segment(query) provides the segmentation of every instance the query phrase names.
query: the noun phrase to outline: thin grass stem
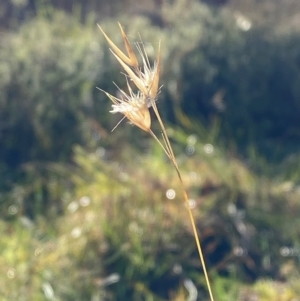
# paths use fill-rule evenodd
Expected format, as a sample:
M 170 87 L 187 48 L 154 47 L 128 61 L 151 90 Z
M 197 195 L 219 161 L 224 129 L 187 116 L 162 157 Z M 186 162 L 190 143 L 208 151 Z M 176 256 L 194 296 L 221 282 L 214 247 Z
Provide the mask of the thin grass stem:
M 196 227 L 195 222 L 189 202 L 187 193 L 184 186 L 180 172 L 177 166 L 174 162 L 172 162 L 174 165 L 176 169 L 181 185 L 183 192 L 184 200 L 186 204 L 188 211 L 193 230 L 193 232 L 197 247 L 204 274 L 208 289 L 211 301 L 214 301 L 214 299 L 207 270 L 201 245 Z
M 152 106 L 157 117 L 162 130 L 163 137 L 166 147 L 165 149 L 161 143 L 158 139 L 154 134 L 152 135 L 159 143 L 167 154 L 169 153 L 168 157 L 169 157 L 176 170 L 180 183 L 183 193 L 184 200 L 187 208 L 192 226 L 193 232 L 197 247 L 198 252 L 203 269 L 204 274 L 209 294 L 211 301 L 214 301 L 214 299 L 207 270 L 201 245 L 196 227 L 195 222 L 189 202 L 188 197 L 182 178 L 174 153 L 163 123 L 159 113 L 156 105 L 153 100 Z
M 167 156 L 168 156 L 168 157 L 171 161 L 172 159 L 169 152 L 168 151 L 163 145 L 157 137 L 152 131 L 150 128 L 149 132 L 151 135 L 158 143 L 162 148 Z
M 214 299 L 207 270 L 201 245 L 196 227 L 195 222 L 190 205 L 188 197 L 182 178 L 181 174 L 179 169 L 174 155 L 168 155 L 168 153 L 162 145 L 158 138 L 154 135 L 155 138 L 163 148 L 166 153 L 170 159 L 176 170 L 180 183 L 183 193 L 184 201 L 188 210 L 189 216 L 192 226 L 194 236 L 200 260 L 202 266 L 210 298 L 211 301 L 214 301 Z M 170 148 L 171 148 L 171 146 L 168 138 L 169 137 L 164 135 L 164 139 Z

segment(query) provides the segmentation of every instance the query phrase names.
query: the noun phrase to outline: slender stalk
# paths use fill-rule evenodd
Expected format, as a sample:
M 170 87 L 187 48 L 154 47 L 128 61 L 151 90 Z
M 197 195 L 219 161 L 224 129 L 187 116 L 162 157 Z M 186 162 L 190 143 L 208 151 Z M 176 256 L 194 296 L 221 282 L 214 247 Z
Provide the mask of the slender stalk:
M 159 140 L 151 130 L 151 135 L 156 139 L 170 159 L 176 170 L 180 183 L 183 193 L 184 201 L 188 210 L 189 215 L 193 230 L 194 237 L 196 242 L 198 252 L 203 269 L 204 274 L 208 289 L 211 301 L 214 301 L 214 299 L 207 270 L 206 265 L 203 254 L 201 245 L 196 227 L 195 222 L 189 202 L 188 197 L 182 178 L 173 150 L 166 131 L 155 102 L 152 100 L 152 106 L 155 113 L 157 117 L 162 130 L 163 137 L 166 147 L 167 148 L 163 147 Z
M 200 259 L 203 269 L 204 274 L 208 289 L 211 301 L 214 301 L 214 299 L 211 288 L 207 270 L 206 265 L 203 254 L 202 249 L 199 238 L 194 219 L 190 206 L 187 193 L 184 186 L 180 172 L 176 164 L 172 161 L 178 174 L 183 192 L 184 201 L 185 201 L 188 211 L 193 230 L 193 232 L 195 239 Z
M 163 135 L 164 141 L 166 145 L 166 148 L 164 147 L 163 146 L 159 140 L 151 130 L 150 133 L 155 139 L 163 149 L 166 154 L 170 159 L 175 168 L 177 174 L 180 181 L 180 183 L 183 193 L 184 201 L 188 210 L 189 216 L 192 226 L 194 236 L 201 264 L 202 265 L 205 278 L 210 298 L 211 301 L 214 301 L 214 299 L 207 270 L 201 245 L 196 227 L 195 222 L 189 202 L 188 197 L 182 178 L 180 171 L 178 167 L 177 162 L 172 149 L 162 121 L 158 115 L 158 118 L 163 131 Z M 154 108 L 155 112 L 156 114 L 156 110 Z M 157 113 L 158 114 L 158 110 Z
M 168 151 L 167 150 L 160 141 L 157 137 L 152 131 L 150 128 L 149 132 L 151 136 L 155 139 L 164 151 L 165 153 L 172 162 L 172 157 L 170 157 L 170 155 Z

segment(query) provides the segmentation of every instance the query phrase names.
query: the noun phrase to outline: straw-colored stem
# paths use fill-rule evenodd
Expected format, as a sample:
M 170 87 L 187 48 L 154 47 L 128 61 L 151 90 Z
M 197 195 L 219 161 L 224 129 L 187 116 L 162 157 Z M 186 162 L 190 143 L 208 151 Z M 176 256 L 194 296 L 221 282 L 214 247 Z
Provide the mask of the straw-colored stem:
M 203 254 L 201 245 L 196 227 L 195 222 L 189 202 L 187 193 L 183 182 L 179 168 L 168 137 L 163 123 L 157 108 L 155 102 L 152 102 L 152 106 L 157 117 L 162 130 L 163 137 L 166 147 L 163 147 L 161 143 L 158 138 L 154 135 L 152 131 L 150 133 L 161 146 L 170 159 L 176 170 L 180 183 L 183 193 L 184 201 L 188 210 L 189 215 L 192 226 L 193 232 L 197 247 L 198 252 L 203 269 L 204 274 L 207 285 L 210 298 L 211 301 L 214 301 L 214 299 L 206 266 Z
M 172 163 L 173 163 L 180 181 L 183 192 L 184 201 L 185 201 L 188 211 L 193 230 L 193 232 L 197 247 L 204 274 L 208 289 L 211 301 L 214 301 L 214 299 L 211 288 L 207 270 L 203 254 L 201 245 L 196 227 L 193 215 L 190 206 L 187 193 L 184 186 L 181 175 L 176 163 L 172 159 Z
M 172 158 L 170 156 L 169 152 L 167 150 L 160 141 L 157 137 L 152 131 L 150 128 L 149 132 L 151 135 L 158 143 L 164 151 L 166 155 L 167 155 L 170 160 L 172 160 Z

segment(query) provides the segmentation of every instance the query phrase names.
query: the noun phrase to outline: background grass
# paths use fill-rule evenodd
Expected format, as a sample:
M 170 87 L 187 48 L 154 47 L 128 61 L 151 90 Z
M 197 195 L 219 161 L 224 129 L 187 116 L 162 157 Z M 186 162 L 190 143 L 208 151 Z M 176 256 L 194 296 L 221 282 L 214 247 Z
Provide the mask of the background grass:
M 117 116 L 109 114 L 110 103 L 96 86 L 115 94 L 114 80 L 122 88 L 121 74 L 95 24 L 97 20 L 117 45 L 122 45 L 122 37 L 118 34 L 117 20 L 123 24 L 131 40 L 136 42 L 141 34 L 152 61 L 158 41 L 162 39 L 162 91 L 157 104 L 168 126 L 168 130 L 188 192 L 205 252 L 216 300 L 297 300 L 299 296 L 299 169 L 298 76 L 298 50 L 299 32 L 289 22 L 253 20 L 251 14 L 247 15 L 235 0 L 225 7 L 212 6 L 177 0 L 160 6 L 149 1 L 137 11 L 131 11 L 130 0 L 123 9 L 119 1 L 113 1 L 97 10 L 90 1 L 84 9 L 82 5 L 57 7 L 54 2 L 35 1 L 35 10 L 30 6 L 17 6 L 7 1 L 0 4 L 11 12 L 1 19 L 0 68 L 0 228 L 0 300 L 193 300 L 193 285 L 197 289 L 199 301 L 208 297 L 187 214 L 183 204 L 176 175 L 159 147 L 144 133 L 124 122 L 114 133 L 109 132 L 119 120 Z M 248 31 L 242 30 L 237 21 L 240 16 L 253 23 Z M 286 21 L 291 6 L 296 11 L 294 1 L 286 1 L 282 14 Z M 256 18 L 265 13 L 268 1 L 264 1 L 264 9 L 258 10 Z M 104 18 L 104 11 L 111 11 L 110 18 Z M 248 1 L 253 9 L 262 7 Z

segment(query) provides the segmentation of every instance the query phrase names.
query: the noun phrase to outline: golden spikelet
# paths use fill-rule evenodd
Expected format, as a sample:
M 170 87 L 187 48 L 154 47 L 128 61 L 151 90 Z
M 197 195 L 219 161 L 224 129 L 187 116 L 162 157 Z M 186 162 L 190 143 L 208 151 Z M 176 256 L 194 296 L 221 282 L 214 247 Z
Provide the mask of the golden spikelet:
M 147 106 L 147 102 L 144 95 L 139 92 L 136 94 L 134 94 L 129 84 L 127 83 L 129 94 L 126 94 L 123 90 L 119 89 L 121 93 L 121 98 L 118 98 L 100 89 L 102 91 L 110 98 L 113 103 L 111 113 L 121 113 L 133 124 L 134 124 L 146 132 L 150 131 L 151 124 L 151 120 L 149 110 Z
M 98 23 L 98 26 L 99 28 L 103 34 L 107 41 L 111 47 L 113 52 L 123 61 L 128 65 L 132 66 L 130 67 L 138 68 L 138 61 L 134 53 L 126 35 L 122 28 L 120 23 L 118 23 L 121 30 L 122 36 L 124 40 L 127 52 L 129 57 L 126 56 L 111 40 L 105 33 L 102 29 Z

